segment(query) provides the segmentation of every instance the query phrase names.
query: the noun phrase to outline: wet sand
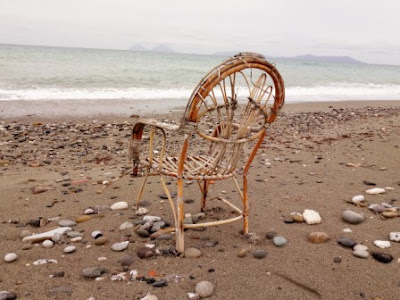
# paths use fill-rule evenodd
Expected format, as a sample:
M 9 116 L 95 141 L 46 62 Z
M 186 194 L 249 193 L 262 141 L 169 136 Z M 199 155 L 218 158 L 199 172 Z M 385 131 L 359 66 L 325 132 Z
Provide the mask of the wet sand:
M 102 210 L 103 218 L 93 218 L 75 226 L 74 230 L 83 233 L 82 241 L 72 242 L 68 236 L 48 250 L 37 243 L 28 248 L 19 235 L 25 230 L 34 233 L 46 231 L 56 226 L 59 220 L 76 220 L 86 209 L 107 206 L 119 201 L 133 202 L 141 180 L 125 176 L 105 190 L 103 182 L 117 179 L 122 171 L 131 168 L 127 157 L 128 139 L 136 115 L 145 115 L 167 120 L 180 120 L 183 106 L 145 108 L 128 102 L 96 105 L 89 101 L 70 104 L 46 103 L 42 108 L 25 103 L 1 102 L 0 151 L 1 198 L 0 225 L 0 255 L 17 252 L 18 260 L 8 263 L 1 261 L 0 289 L 14 293 L 21 299 L 139 299 L 150 293 L 161 299 L 188 299 L 187 293 L 193 292 L 197 281 L 208 280 L 216 287 L 210 299 L 397 299 L 400 292 L 399 265 L 400 243 L 392 242 L 389 249 L 381 249 L 373 245 L 374 240 L 389 240 L 389 233 L 400 231 L 399 218 L 384 218 L 368 209 L 348 202 L 355 195 L 364 194 L 368 203 L 389 203 L 396 207 L 400 205 L 400 101 L 366 101 L 303 103 L 286 105 L 280 118 L 271 126 L 269 135 L 253 162 L 249 179 L 251 208 L 250 215 L 250 238 L 240 235 L 240 222 L 199 231 L 186 230 L 186 248 L 195 247 L 203 253 L 199 259 L 161 255 L 148 259 L 140 259 L 135 251 L 147 243 L 154 243 L 161 252 L 174 246 L 174 240 L 162 241 L 139 237 L 132 229 L 118 230 L 122 223 L 139 221 L 132 208 L 120 211 Z M 172 223 L 173 219 L 167 201 L 158 196 L 163 193 L 158 177 L 151 177 L 142 197 L 150 213 Z M 337 239 L 347 237 L 368 247 L 370 253 L 375 251 L 393 255 L 393 262 L 384 264 L 371 257 L 364 259 L 355 257 L 352 250 L 339 245 Z M 283 222 L 294 212 L 302 212 L 306 209 L 315 210 L 322 216 L 322 223 L 315 225 Z M 112 276 L 125 272 L 126 278 L 131 270 L 136 270 L 140 275 L 168 281 L 168 286 L 158 288 L 139 280 L 111 281 Z M 200 193 L 196 183 L 185 182 L 185 198 L 196 200 L 185 205 L 186 211 L 194 214 L 199 211 Z M 232 212 L 218 201 L 209 201 L 206 221 L 229 216 Z M 238 198 L 230 181 L 213 184 L 211 195 Z M 357 226 L 343 222 L 341 215 L 346 208 L 365 215 L 365 221 Z M 98 280 L 83 278 L 82 269 L 99 266 L 108 270 Z M 326 243 L 314 244 L 307 241 L 310 232 L 325 232 L 331 237 Z M 277 247 L 265 235 L 273 230 L 290 241 L 283 247 Z M 96 246 L 90 233 L 98 229 L 109 241 L 103 246 Z M 364 192 L 374 186 L 365 185 L 365 180 L 387 189 L 383 195 L 369 195 Z M 110 249 L 112 243 L 130 241 L 126 251 L 116 252 Z M 251 252 L 257 249 L 268 251 L 264 259 L 255 259 Z M 58 264 L 32 265 L 38 259 L 56 259 Z M 118 261 L 126 255 L 133 257 L 133 263 L 126 268 Z M 52 187 L 47 192 L 34 194 L 31 188 L 37 186 Z M 63 250 L 68 245 L 77 246 L 74 253 L 64 255 Z M 241 259 L 237 254 L 243 249 L 248 249 L 247 255 Z M 175 191 L 175 180 L 170 180 L 171 191 Z M 51 277 L 58 272 L 64 272 L 63 277 Z M 38 221 L 38 227 L 27 224 L 34 220 Z M 180 136 L 171 136 L 171 140 L 179 140 Z

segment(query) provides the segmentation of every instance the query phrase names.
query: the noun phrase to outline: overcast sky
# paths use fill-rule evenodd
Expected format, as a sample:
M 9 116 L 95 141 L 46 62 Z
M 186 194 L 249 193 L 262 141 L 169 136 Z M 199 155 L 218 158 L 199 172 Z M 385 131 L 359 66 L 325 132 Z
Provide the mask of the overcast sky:
M 166 44 L 176 51 L 181 52 L 211 54 L 220 51 L 256 51 L 272 56 L 290 56 L 303 54 L 351 56 L 360 60 L 371 63 L 400 64 L 400 0 L 273 0 L 244 0 L 240 1 L 210 0 L 196 1 L 182 0 L 0 0 L 0 43 L 120 49 L 127 49 L 137 43 L 149 48 L 161 44 Z

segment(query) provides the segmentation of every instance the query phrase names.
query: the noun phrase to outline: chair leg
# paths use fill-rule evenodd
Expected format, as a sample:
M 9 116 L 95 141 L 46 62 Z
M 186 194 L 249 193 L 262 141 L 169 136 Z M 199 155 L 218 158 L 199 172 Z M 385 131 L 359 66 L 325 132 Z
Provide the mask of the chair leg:
M 184 251 L 184 223 L 183 225 L 184 217 L 184 213 L 183 192 L 183 180 L 182 178 L 178 178 L 177 187 L 177 221 L 175 225 L 176 227 L 175 234 L 176 232 L 176 249 L 178 253 L 183 253 Z
M 242 199 L 243 203 L 243 234 L 247 234 L 249 231 L 249 212 L 248 193 L 248 189 L 247 174 L 244 174 L 243 177 L 243 195 Z
M 144 178 L 140 187 L 139 192 L 137 196 L 136 203 L 136 209 L 138 209 L 140 205 L 140 201 L 143 194 L 144 188 L 147 181 L 148 175 L 147 173 L 145 177 L 146 178 Z
M 201 212 L 203 212 L 205 211 L 207 196 L 208 192 L 209 182 L 206 180 L 204 180 L 203 184 L 203 188 L 201 188 L 202 194 L 201 208 Z

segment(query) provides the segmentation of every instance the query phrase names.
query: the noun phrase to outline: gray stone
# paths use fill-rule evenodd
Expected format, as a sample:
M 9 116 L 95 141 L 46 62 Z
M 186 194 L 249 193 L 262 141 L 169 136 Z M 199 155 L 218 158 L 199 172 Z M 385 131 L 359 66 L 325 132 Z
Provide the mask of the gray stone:
M 352 248 L 353 250 L 353 247 L 357 245 L 357 244 L 358 243 L 353 240 L 349 238 L 343 237 L 342 237 L 337 240 L 338 244 L 343 245 L 341 246 L 348 248 Z
M 119 259 L 119 263 L 120 262 L 122 266 L 128 266 L 132 265 L 134 261 L 134 257 L 130 255 L 125 255 L 123 256 Z
M 186 258 L 197 258 L 201 256 L 202 254 L 200 250 L 196 248 L 187 248 L 184 253 Z
M 273 239 L 273 241 L 274 245 L 278 247 L 282 247 L 286 245 L 288 242 L 287 238 L 286 238 L 282 236 L 275 236 Z
M 255 250 L 253 252 L 253 256 L 258 259 L 261 259 L 266 257 L 267 255 L 267 251 L 260 249 Z
M 157 240 L 172 240 L 173 238 L 171 234 L 163 234 L 159 236 L 158 235 Z
M 139 258 L 144 259 L 149 258 L 155 256 L 155 252 L 152 248 L 146 247 L 142 247 L 137 250 L 137 254 Z
M 205 298 L 209 297 L 213 294 L 214 290 L 214 287 L 212 283 L 208 281 L 201 281 L 196 284 L 195 291 L 201 298 Z
M 65 294 L 70 296 L 72 293 L 72 288 L 68 286 L 58 286 L 60 287 L 55 287 L 50 289 L 49 291 L 49 295 L 51 296 L 55 296 L 61 294 Z
M 60 220 L 59 222 L 58 220 L 58 225 L 62 227 L 72 227 L 76 226 L 77 223 L 75 221 L 71 220 Z
M 345 222 L 352 224 L 358 224 L 362 223 L 365 219 L 363 215 L 360 214 L 350 210 L 347 210 L 342 213 L 342 217 Z
M 150 234 L 143 226 L 139 228 L 136 232 L 140 237 L 146 238 L 150 236 Z
M 68 231 L 66 235 L 71 238 L 82 237 L 83 237 L 83 233 L 75 231 Z
M 111 246 L 111 250 L 118 252 L 126 250 L 129 244 L 129 241 L 123 241 L 125 242 L 115 243 Z
M 269 239 L 273 239 L 276 235 L 277 237 L 277 232 L 275 231 L 269 231 L 268 233 L 267 231 L 266 238 Z
M 95 278 L 99 277 L 103 274 L 108 272 L 108 270 L 106 268 L 98 266 L 94 266 L 96 267 L 89 267 L 82 270 L 82 276 L 86 278 Z

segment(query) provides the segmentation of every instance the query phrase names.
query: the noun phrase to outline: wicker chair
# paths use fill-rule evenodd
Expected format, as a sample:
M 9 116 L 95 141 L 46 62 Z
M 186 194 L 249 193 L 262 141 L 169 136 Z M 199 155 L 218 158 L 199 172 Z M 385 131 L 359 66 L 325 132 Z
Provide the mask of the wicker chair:
M 249 207 L 247 175 L 251 164 L 266 135 L 267 128 L 275 119 L 284 102 L 285 95 L 283 79 L 273 64 L 266 61 L 262 55 L 245 52 L 234 56 L 211 70 L 200 82 L 193 92 L 191 96 L 180 124 L 171 124 L 151 119 L 141 119 L 134 125 L 130 145 L 130 156 L 133 161 L 133 170 L 132 175 L 136 177 L 143 176 L 144 178 L 137 196 L 136 204 L 138 209 L 148 176 L 159 175 L 173 213 L 175 227 L 165 230 L 170 232 L 175 231 L 176 237 L 176 249 L 178 253 L 184 252 L 184 229 L 225 224 L 243 220 L 243 233 L 248 233 Z M 196 180 L 202 193 L 201 210 L 204 212 L 210 184 L 210 183 L 231 178 L 238 190 L 243 208 L 238 207 L 222 197 L 217 198 L 230 206 L 238 215 L 226 219 L 195 224 L 184 224 L 184 180 Z M 168 148 L 167 131 L 177 131 L 182 138 L 181 148 L 172 155 Z M 140 145 L 145 127 L 149 129 L 149 152 L 147 156 L 141 157 Z M 177 196 L 174 200 L 166 185 L 165 176 L 177 178 Z M 196 152 L 191 146 L 196 139 L 207 143 L 208 151 L 203 147 Z M 243 177 L 242 189 L 236 177 L 239 173 Z M 161 137 L 159 142 L 155 144 L 155 136 Z M 160 150 L 156 151 L 156 145 Z

